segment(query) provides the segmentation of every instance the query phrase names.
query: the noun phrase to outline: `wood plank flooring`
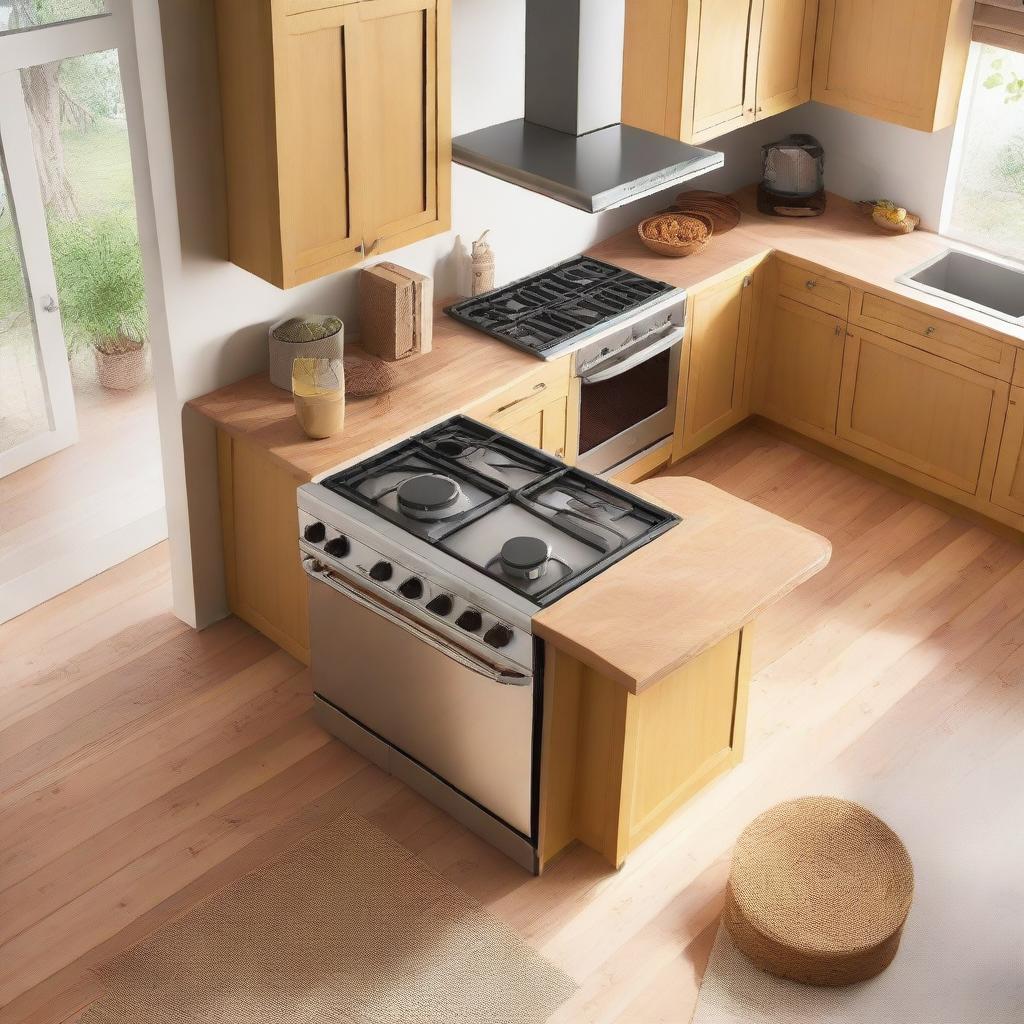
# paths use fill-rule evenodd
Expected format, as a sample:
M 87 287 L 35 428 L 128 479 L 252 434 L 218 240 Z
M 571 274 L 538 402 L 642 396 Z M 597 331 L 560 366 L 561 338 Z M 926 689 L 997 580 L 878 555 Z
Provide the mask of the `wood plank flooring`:
M 748 426 L 671 470 L 697 476 L 830 537 L 835 547 L 832 565 L 764 616 L 757 631 L 746 762 L 695 798 L 614 875 L 588 850 L 574 847 L 541 878 L 534 880 L 398 783 L 322 733 L 310 719 L 309 677 L 303 667 L 235 619 L 196 635 L 171 616 L 166 551 L 154 549 L 5 625 L 0 636 L 0 1023 L 58 1024 L 73 1019 L 99 993 L 88 969 L 347 808 L 356 808 L 505 920 L 578 982 L 580 991 L 552 1020 L 601 1023 L 688 1022 L 717 923 L 731 844 L 749 819 L 779 799 L 810 792 L 841 792 L 860 798 L 917 841 L 942 841 L 941 799 L 946 786 L 978 784 L 992 813 L 978 842 L 1024 857 L 1024 548 Z M 993 900 L 1009 898 L 1017 878 L 994 877 L 988 882 Z

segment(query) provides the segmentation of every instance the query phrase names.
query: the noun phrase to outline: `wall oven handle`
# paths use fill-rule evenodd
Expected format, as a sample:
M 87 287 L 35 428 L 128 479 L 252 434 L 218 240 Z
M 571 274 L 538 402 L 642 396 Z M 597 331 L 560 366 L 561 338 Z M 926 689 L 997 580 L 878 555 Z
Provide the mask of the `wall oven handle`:
M 598 364 L 594 370 L 585 369 L 579 374 L 582 384 L 588 384 L 608 380 L 624 373 L 647 360 L 671 348 L 685 338 L 686 326 L 679 326 L 657 341 L 625 356 Z
M 313 580 L 326 584 L 362 606 L 413 634 L 419 639 L 471 671 L 494 682 L 506 685 L 526 685 L 531 681 L 528 675 L 508 669 L 502 669 L 476 657 L 468 651 L 450 643 L 442 637 L 374 600 L 351 585 L 341 576 L 312 558 L 305 558 L 302 566 Z

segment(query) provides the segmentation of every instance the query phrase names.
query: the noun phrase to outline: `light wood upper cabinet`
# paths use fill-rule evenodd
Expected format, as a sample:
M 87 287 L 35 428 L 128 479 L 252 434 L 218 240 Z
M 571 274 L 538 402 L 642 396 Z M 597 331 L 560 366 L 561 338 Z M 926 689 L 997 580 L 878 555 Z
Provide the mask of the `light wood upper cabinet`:
M 764 0 L 758 51 L 755 103 L 755 118 L 768 117 L 807 102 L 811 93 L 813 54 L 819 0 Z
M 746 417 L 749 411 L 749 375 L 751 342 L 759 289 L 759 270 L 752 268 L 701 289 L 692 294 L 689 312 L 689 338 L 686 344 L 685 371 L 681 371 L 680 393 L 673 458 L 677 459 L 695 450 Z
M 627 0 L 624 57 L 622 118 L 625 123 L 691 142 L 702 142 L 809 100 L 817 0 Z
M 954 123 L 970 41 L 973 0 L 820 0 L 813 80 L 812 99 L 856 113 L 930 132 L 945 128 Z
M 379 253 L 448 229 L 450 222 L 450 0 L 216 0 L 231 260 L 280 287 L 289 287 L 354 265 L 372 252 Z
M 760 5 L 747 0 L 703 0 L 690 6 L 687 42 L 692 38 L 696 41 L 693 94 L 692 137 L 699 138 L 721 135 L 754 120 L 753 88 L 756 77 L 757 52 L 756 35 L 759 30 L 755 8 Z
M 837 429 L 838 436 L 864 449 L 863 459 L 886 469 L 891 461 L 899 475 L 912 479 L 919 473 L 926 487 L 931 480 L 953 490 L 981 496 L 989 493 L 1007 405 L 1009 384 L 876 333 L 854 328 L 847 336 Z
M 754 391 L 754 410 L 770 419 L 812 437 L 824 439 L 835 435 L 846 330 L 845 320 L 780 295 L 768 316 L 759 341 Z
M 437 111 L 439 95 L 449 96 L 448 61 L 437 60 L 438 39 L 448 39 L 447 6 L 434 0 L 364 0 L 358 5 L 362 40 L 360 83 L 366 98 L 362 156 L 372 173 L 367 175 L 365 191 L 365 236 L 368 252 L 386 251 L 438 232 L 439 228 L 439 195 L 444 197 L 443 221 L 448 227 L 447 197 L 450 191 L 450 139 L 440 138 Z M 445 159 L 438 160 L 439 150 L 445 150 Z
M 358 7 L 354 3 L 283 19 L 276 73 L 277 167 L 280 219 L 280 252 L 272 255 L 280 260 L 280 278 L 272 283 L 283 286 L 312 278 L 357 261 L 363 236 L 361 204 L 357 200 L 364 185 L 359 163 L 365 155 L 357 144 L 360 111 L 356 110 L 354 81 L 359 77 Z M 229 208 L 231 219 L 233 259 L 239 250 L 249 258 L 244 246 L 236 245 L 235 223 L 241 218 L 243 232 L 255 219 L 251 207 L 246 215 L 234 205 L 232 192 L 237 176 L 229 163 Z
M 993 503 L 1012 512 L 1024 516 L 1024 388 L 1012 386 L 991 496 Z

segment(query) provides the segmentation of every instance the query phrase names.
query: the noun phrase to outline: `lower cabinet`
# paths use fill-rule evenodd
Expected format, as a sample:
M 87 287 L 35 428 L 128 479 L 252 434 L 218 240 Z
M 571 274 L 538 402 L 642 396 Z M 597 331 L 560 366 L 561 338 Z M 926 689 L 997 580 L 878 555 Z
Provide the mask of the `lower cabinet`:
M 1012 386 L 991 495 L 992 503 L 1024 517 L 1024 388 Z
M 750 674 L 750 653 L 753 625 L 748 625 L 636 695 L 549 643 L 546 648 L 540 796 L 540 858 L 542 867 L 577 838 L 618 869 L 630 853 L 699 790 L 743 759 Z
M 752 265 L 740 273 L 694 292 L 689 309 L 690 332 L 684 362 L 685 374 L 681 372 L 680 393 L 673 458 L 678 459 L 702 446 L 724 431 L 745 419 L 749 412 L 748 376 L 759 270 Z
M 523 442 L 571 462 L 575 455 L 573 440 L 576 435 L 572 428 L 575 416 L 570 399 L 569 357 L 539 365 L 538 371 L 525 380 L 519 382 L 497 396 L 467 410 L 467 414 Z
M 860 448 L 859 458 L 927 486 L 931 481 L 970 495 L 986 495 L 993 476 L 1007 403 L 1009 384 L 892 339 L 860 329 L 851 329 L 847 337 L 836 435 Z M 920 474 L 923 480 L 917 481 L 912 474 Z M 931 488 L 944 494 L 942 486 Z
M 309 479 L 299 479 L 261 450 L 222 431 L 218 431 L 218 465 L 222 532 L 228 600 L 231 611 L 304 663 L 309 664 L 308 605 L 307 580 L 298 555 L 298 523 L 296 489 Z
M 780 295 L 769 316 L 758 348 L 753 405 L 755 411 L 774 421 L 806 435 L 818 437 L 835 435 L 846 332 L 846 321 Z

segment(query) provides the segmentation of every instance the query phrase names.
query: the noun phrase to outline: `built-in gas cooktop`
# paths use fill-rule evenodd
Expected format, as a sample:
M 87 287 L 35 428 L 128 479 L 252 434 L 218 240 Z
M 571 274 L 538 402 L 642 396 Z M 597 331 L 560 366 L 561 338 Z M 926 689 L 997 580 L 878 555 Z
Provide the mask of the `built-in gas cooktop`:
M 586 339 L 597 330 L 606 328 L 676 289 L 666 283 L 653 280 L 589 257 L 578 257 L 484 294 L 447 307 L 445 312 L 461 322 L 544 358 L 552 358 Z
M 542 608 L 631 552 L 679 522 L 675 516 L 589 474 L 577 470 L 466 417 L 455 417 L 378 455 L 323 479 L 320 485 L 369 510 L 493 579 Z

